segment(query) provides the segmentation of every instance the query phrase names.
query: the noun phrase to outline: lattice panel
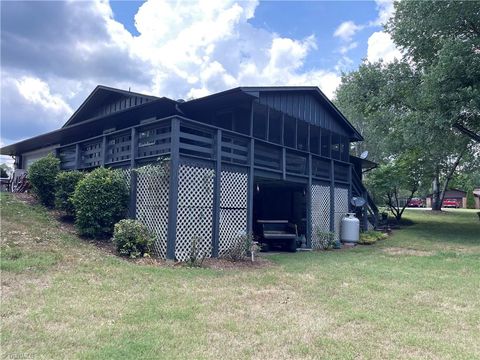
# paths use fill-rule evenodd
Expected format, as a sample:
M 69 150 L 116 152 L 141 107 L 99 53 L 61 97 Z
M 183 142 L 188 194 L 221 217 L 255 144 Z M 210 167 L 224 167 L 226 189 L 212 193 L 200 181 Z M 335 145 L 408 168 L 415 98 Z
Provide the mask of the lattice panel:
M 312 185 L 311 192 L 311 224 L 312 228 L 311 243 L 312 249 L 317 249 L 321 248 L 321 244 L 316 231 L 326 232 L 330 232 L 330 187 L 323 185 Z
M 124 180 L 126 185 L 128 189 L 130 189 L 131 181 L 131 169 L 120 169 L 119 172 Z
M 348 205 L 348 189 L 344 188 L 340 188 L 336 187 L 334 190 L 335 217 L 335 240 L 338 241 L 340 240 L 340 227 L 341 221 L 344 216 L 348 211 L 349 206 Z
M 221 187 L 220 208 L 247 208 L 247 187 L 248 177 L 247 173 L 236 172 L 226 171 L 221 171 Z
M 139 171 L 137 177 L 136 215 L 137 220 L 141 221 L 155 235 L 156 239 L 154 246 L 154 251 L 156 255 L 162 258 L 166 258 L 168 222 L 169 179 L 168 173 L 163 172 L 155 173 L 154 171 L 144 172 Z
M 226 254 L 231 247 L 234 246 L 240 235 L 245 234 L 247 230 L 247 201 L 248 177 L 247 173 L 231 171 L 222 171 L 221 176 L 220 206 L 219 237 L 219 256 Z
M 206 167 L 186 165 L 180 165 L 179 170 L 178 197 L 177 221 L 176 234 L 175 255 L 177 260 L 183 261 L 187 260 L 190 254 L 192 245 L 192 239 L 196 238 L 198 251 L 204 256 L 211 256 L 212 244 L 213 202 L 214 170 Z

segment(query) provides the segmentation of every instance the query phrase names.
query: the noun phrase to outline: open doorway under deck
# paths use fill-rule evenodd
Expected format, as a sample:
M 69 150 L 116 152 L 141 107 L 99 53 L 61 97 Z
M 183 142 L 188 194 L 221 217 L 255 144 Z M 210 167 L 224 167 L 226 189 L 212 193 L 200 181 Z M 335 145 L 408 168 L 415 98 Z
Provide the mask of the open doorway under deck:
M 301 247 L 301 239 L 306 239 L 307 235 L 307 190 L 306 185 L 287 181 L 259 178 L 255 178 L 253 197 L 253 231 L 255 236 L 262 244 L 263 250 L 280 250 L 295 251 L 297 247 Z M 273 238 L 271 239 L 265 234 L 268 230 Z M 295 237 L 294 241 L 287 239 L 293 237 L 293 233 Z

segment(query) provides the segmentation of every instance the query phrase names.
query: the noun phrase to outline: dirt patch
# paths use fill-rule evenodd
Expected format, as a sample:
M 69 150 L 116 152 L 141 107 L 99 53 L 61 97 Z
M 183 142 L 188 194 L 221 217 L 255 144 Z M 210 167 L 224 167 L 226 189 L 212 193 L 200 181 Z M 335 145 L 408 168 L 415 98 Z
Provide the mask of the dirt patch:
M 217 258 L 213 258 L 205 259 L 203 265 L 208 268 L 221 270 L 234 269 L 256 269 L 269 267 L 274 265 L 272 262 L 262 257 L 256 257 L 255 261 L 253 262 L 249 260 L 232 261 L 225 259 Z
M 12 193 L 13 196 L 20 201 L 24 203 L 26 203 L 30 205 L 35 205 L 39 204 L 38 200 L 30 193 Z
M 272 262 L 262 257 L 257 257 L 253 263 L 249 260 L 234 261 L 218 258 L 208 258 L 204 260 L 201 267 L 218 270 L 229 270 L 240 269 L 244 270 L 265 268 L 273 266 Z M 149 265 L 163 267 L 188 267 L 187 263 L 183 262 L 177 262 L 151 257 L 147 257 L 143 258 L 134 259 L 124 258 L 126 260 L 141 265 Z
M 389 255 L 398 256 L 404 255 L 407 256 L 432 256 L 436 253 L 432 251 L 418 250 L 409 248 L 405 248 L 394 247 L 390 248 L 382 249 L 383 252 Z

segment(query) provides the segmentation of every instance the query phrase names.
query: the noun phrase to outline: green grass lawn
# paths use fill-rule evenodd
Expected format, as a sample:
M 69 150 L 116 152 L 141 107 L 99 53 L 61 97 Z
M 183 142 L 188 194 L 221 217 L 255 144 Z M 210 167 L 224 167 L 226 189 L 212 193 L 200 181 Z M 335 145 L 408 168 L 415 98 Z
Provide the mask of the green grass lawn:
M 416 224 L 397 231 L 391 238 L 374 245 L 358 247 L 350 250 L 288 254 L 269 256 L 274 265 L 265 268 L 242 270 L 221 270 L 134 264 L 112 255 L 69 232 L 40 207 L 21 202 L 10 195 L 1 194 L 1 282 L 1 349 L 3 358 L 162 359 L 390 359 L 471 359 L 480 358 L 480 222 L 474 211 L 451 210 L 441 215 L 423 211 L 408 211 L 405 216 Z

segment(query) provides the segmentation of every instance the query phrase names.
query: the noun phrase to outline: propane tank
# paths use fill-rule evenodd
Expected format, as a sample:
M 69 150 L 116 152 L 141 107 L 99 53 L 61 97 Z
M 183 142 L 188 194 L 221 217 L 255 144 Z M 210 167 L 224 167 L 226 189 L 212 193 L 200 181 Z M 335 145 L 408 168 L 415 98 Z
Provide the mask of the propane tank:
M 340 237 L 341 241 L 347 243 L 357 243 L 359 240 L 360 224 L 359 219 L 356 218 L 354 213 L 347 213 L 347 216 L 343 217 L 341 222 Z

